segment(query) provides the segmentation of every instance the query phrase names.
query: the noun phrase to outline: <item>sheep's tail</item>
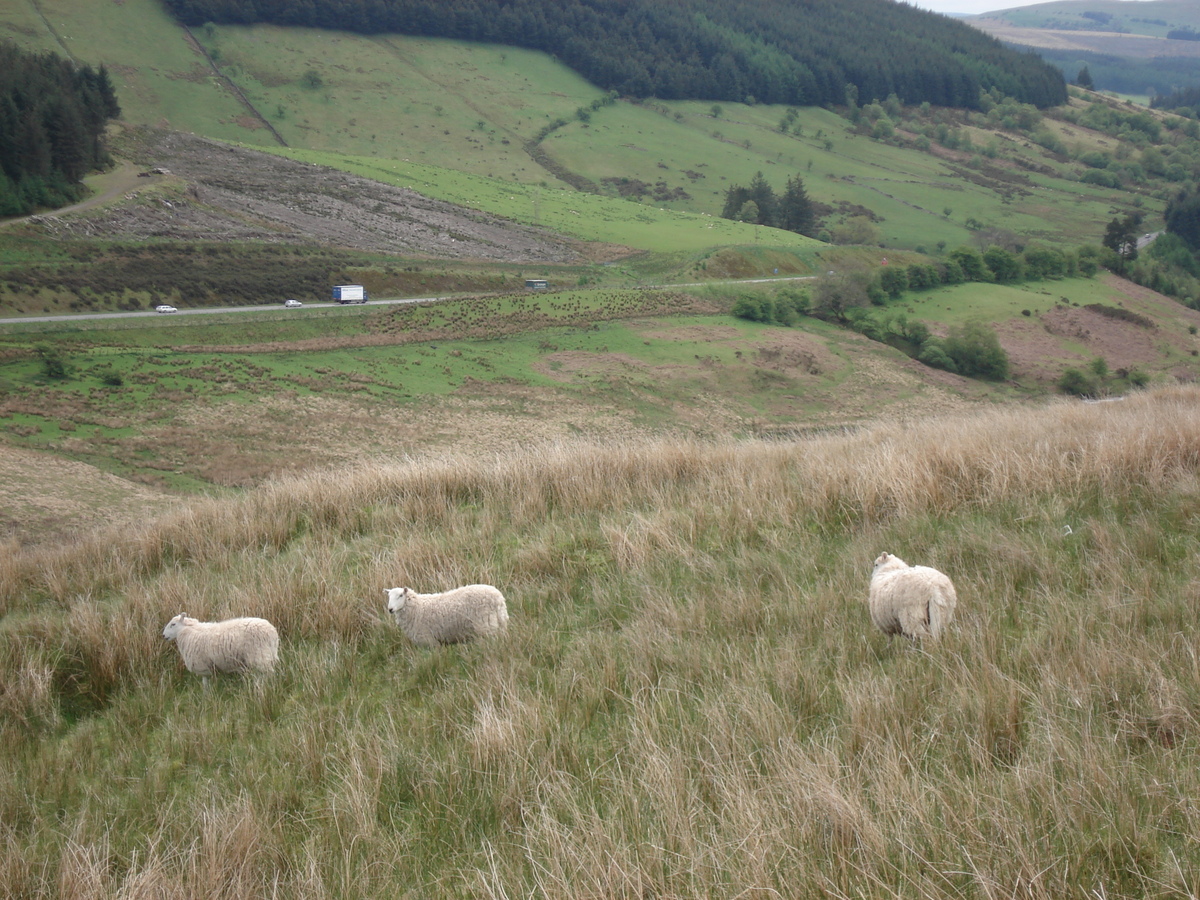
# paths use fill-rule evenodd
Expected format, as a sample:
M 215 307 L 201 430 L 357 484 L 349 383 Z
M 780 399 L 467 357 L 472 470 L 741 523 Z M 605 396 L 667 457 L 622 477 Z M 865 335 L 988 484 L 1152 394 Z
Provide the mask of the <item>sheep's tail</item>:
M 936 585 L 933 590 L 928 609 L 928 627 L 931 636 L 936 639 L 940 636 L 953 617 L 956 604 L 956 595 L 953 587 L 949 585 Z

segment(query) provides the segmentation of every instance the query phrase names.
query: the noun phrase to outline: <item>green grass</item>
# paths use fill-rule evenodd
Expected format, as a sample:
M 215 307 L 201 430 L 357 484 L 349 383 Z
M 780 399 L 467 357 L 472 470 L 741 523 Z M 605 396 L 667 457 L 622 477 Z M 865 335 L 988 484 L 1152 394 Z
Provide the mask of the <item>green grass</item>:
M 128 122 L 169 126 L 276 150 L 280 145 L 264 121 L 301 157 L 390 180 L 399 179 L 441 197 L 578 236 L 659 252 L 683 251 L 706 245 L 753 243 L 744 229 L 664 216 L 660 209 L 712 216 L 720 212 L 728 186 L 748 183 L 759 170 L 780 193 L 788 176 L 800 175 L 812 199 L 835 208 L 865 208 L 877 216 L 881 239 L 893 249 L 933 248 L 969 242 L 969 222 L 1069 246 L 1098 240 L 1115 204 L 1129 202 L 1129 194 L 1078 185 L 1079 165 L 1053 158 L 1018 133 L 998 142 L 1004 153 L 1025 163 L 997 180 L 970 154 L 951 160 L 855 134 L 848 121 L 828 109 L 801 109 L 787 134 L 778 129 L 785 108 L 725 103 L 714 117 L 711 103 L 651 101 L 600 106 L 585 123 L 574 112 L 601 99 L 601 92 L 544 55 L 510 48 L 391 36 L 373 37 L 263 26 L 200 28 L 195 32 L 222 70 L 247 96 L 254 110 L 239 108 L 174 26 L 151 0 L 133 0 L 102 12 L 77 0 L 57 0 L 49 16 L 77 34 L 68 46 L 80 61 L 106 64 L 113 74 Z M 652 190 L 632 213 L 564 188 L 562 170 L 615 193 L 603 180 L 622 177 L 642 182 Z M 567 122 L 540 142 L 555 168 L 545 169 L 523 150 L 524 144 L 558 118 Z M 57 46 L 49 32 L 30 25 L 22 40 L 38 49 Z M 991 130 L 973 127 L 977 147 L 994 139 Z M 1077 130 L 1067 145 L 1090 145 L 1094 137 Z M 1148 213 L 1160 209 L 1160 201 L 1149 194 L 1141 199 Z M 760 240 L 785 245 L 792 237 L 760 235 Z M 18 9 L 22 19 L 37 20 L 25 0 Z M 661 181 L 665 199 L 654 199 L 653 187 Z M 1036 173 L 1038 167 L 1056 171 L 1054 178 Z
M 1078 307 L 1096 303 L 1120 307 L 1128 305 L 1128 297 L 1097 279 L 1076 278 L 1007 285 L 985 284 L 968 284 L 936 288 L 929 291 L 907 293 L 895 306 L 913 314 L 922 321 L 952 325 L 974 320 L 1000 324 L 1021 318 L 1025 309 L 1035 315 L 1048 312 L 1059 306 Z M 1168 299 L 1151 297 L 1139 300 L 1138 309 L 1150 316 L 1156 317 L 1164 328 L 1186 328 L 1179 316 L 1181 308 Z
M 156 0 L 130 0 L 117 4 L 95 4 L 70 0 L 16 0 L 14 13 L 27 24 L 11 34 L 17 43 L 34 50 L 55 52 L 92 65 L 105 64 L 116 86 L 123 117 L 129 122 L 143 122 L 228 140 L 246 137 L 245 126 L 238 121 L 247 112 L 188 45 L 181 29 Z M 46 30 L 47 20 L 54 32 Z M 4 20 L 11 21 L 7 9 Z
M 583 240 L 608 242 L 657 253 L 699 252 L 721 246 L 761 243 L 765 246 L 795 248 L 812 258 L 821 245 L 813 240 L 787 232 L 739 223 L 715 217 L 671 210 L 614 198 L 557 188 L 520 184 L 471 174 L 455 169 L 396 160 L 384 162 L 339 154 L 297 150 L 279 151 L 280 155 L 329 166 L 413 190 L 429 196 L 503 216 L 523 224 L 536 225 Z

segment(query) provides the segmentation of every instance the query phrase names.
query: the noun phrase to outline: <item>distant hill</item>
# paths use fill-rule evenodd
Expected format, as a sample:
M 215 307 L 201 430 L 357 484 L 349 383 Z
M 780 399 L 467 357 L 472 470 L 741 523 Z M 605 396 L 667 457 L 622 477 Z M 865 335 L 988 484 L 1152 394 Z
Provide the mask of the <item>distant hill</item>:
M 397 33 L 517 46 L 551 53 L 601 88 L 628 96 L 819 105 L 845 102 L 847 84 L 856 86 L 859 101 L 883 100 L 892 93 L 909 103 L 925 102 L 959 108 L 977 108 L 981 90 L 994 90 L 1044 109 L 1066 101 L 1062 74 L 1033 55 L 1018 53 L 958 21 L 889 0 L 843 0 L 837 3 L 804 2 L 784 5 L 764 0 L 694 0 L 666 5 L 645 0 L 586 2 L 582 0 L 524 0 L 508 3 L 497 0 L 308 0 L 302 3 L 237 0 L 163 0 L 184 25 L 264 23 L 343 30 L 366 34 Z
M 1017 27 L 1051 30 L 1136 35 L 1163 38 L 1171 37 L 1173 32 L 1196 31 L 1200 26 L 1200 7 L 1192 0 L 1141 0 L 1132 3 L 1125 0 L 1056 0 L 1049 2 L 991 12 L 967 20 L 973 22 L 979 19 L 999 20 Z
M 1167 94 L 1200 85 L 1200 4 L 1186 0 L 1144 0 L 1132 3 L 1119 0 L 1062 0 L 988 13 L 963 20 L 1007 44 L 1034 49 L 1042 59 L 1058 67 L 1069 81 L 1075 78 L 1082 67 L 1086 65 L 1097 89 L 1145 97 Z

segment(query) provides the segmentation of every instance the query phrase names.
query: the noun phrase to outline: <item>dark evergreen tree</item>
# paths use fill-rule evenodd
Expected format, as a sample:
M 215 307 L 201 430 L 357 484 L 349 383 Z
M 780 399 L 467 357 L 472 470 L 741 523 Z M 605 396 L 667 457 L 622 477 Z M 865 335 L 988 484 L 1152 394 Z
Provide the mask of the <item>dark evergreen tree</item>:
M 758 171 L 752 180 L 748 190 L 748 200 L 754 202 L 758 208 L 757 224 L 775 226 L 778 220 L 778 200 L 774 191 L 761 171 Z
M 1200 86 L 1187 88 L 1164 95 L 1154 97 L 1151 101 L 1151 107 L 1160 109 L 1189 111 L 1194 116 L 1200 115 Z
M 788 179 L 784 192 L 779 200 L 779 227 L 799 234 L 812 235 L 816 222 L 816 217 L 812 202 L 807 194 L 801 177 L 797 175 Z
M 738 185 L 731 185 L 727 190 L 721 214 L 722 218 L 733 220 L 740 220 L 740 214 L 749 197 L 749 192 L 746 187 Z
M 120 112 L 107 70 L 80 66 L 51 54 L 32 54 L 0 41 L 0 216 L 22 215 L 35 208 L 60 206 L 77 199 L 81 177 L 109 162 L 102 138 L 106 123 Z
M 1177 236 L 1194 252 L 1200 252 L 1200 190 L 1193 186 L 1180 192 L 1169 202 L 1165 214 L 1166 227 L 1168 232 Z
M 1090 90 L 1094 90 L 1094 83 L 1088 68 L 1085 64 L 1078 73 L 1075 83 L 1080 87 Z
M 732 185 L 727 189 L 721 217 L 737 221 L 748 221 L 754 224 L 774 226 L 777 222 L 779 202 L 773 190 L 760 170 L 748 186 Z
M 1139 213 L 1130 213 L 1123 218 L 1116 217 L 1108 223 L 1102 245 L 1113 251 L 1118 261 L 1117 266 L 1118 273 L 1123 274 L 1126 265 L 1138 257 L 1138 240 L 1143 216 Z

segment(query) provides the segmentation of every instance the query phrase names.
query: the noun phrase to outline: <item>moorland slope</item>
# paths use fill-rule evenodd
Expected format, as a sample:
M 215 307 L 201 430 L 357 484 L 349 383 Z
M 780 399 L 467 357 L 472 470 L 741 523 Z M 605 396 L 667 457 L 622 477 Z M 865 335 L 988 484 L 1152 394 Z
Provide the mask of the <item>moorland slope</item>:
M 537 898 L 710 896 L 1115 898 L 1187 896 L 1195 889 L 1200 691 L 1192 635 L 1200 578 L 1195 527 L 1200 501 L 1200 400 L 1194 387 L 1143 393 L 1116 404 L 1066 402 L 866 428 L 854 434 L 784 442 L 642 442 L 526 448 L 488 458 L 455 455 L 275 480 L 239 498 L 202 500 L 154 521 L 97 532 L 74 546 L 5 553 L 0 569 L 0 882 L 16 897 L 207 896 Z M 382 614 L 382 589 L 406 583 L 430 590 L 473 580 L 497 583 L 509 599 L 509 632 L 499 641 L 430 650 L 412 646 Z M 864 607 L 871 562 L 883 549 L 951 573 L 960 594 L 955 625 L 938 646 L 914 647 L 875 632 Z M 205 619 L 258 613 L 279 627 L 281 664 L 269 679 L 224 678 L 205 691 L 159 632 L 181 609 Z

